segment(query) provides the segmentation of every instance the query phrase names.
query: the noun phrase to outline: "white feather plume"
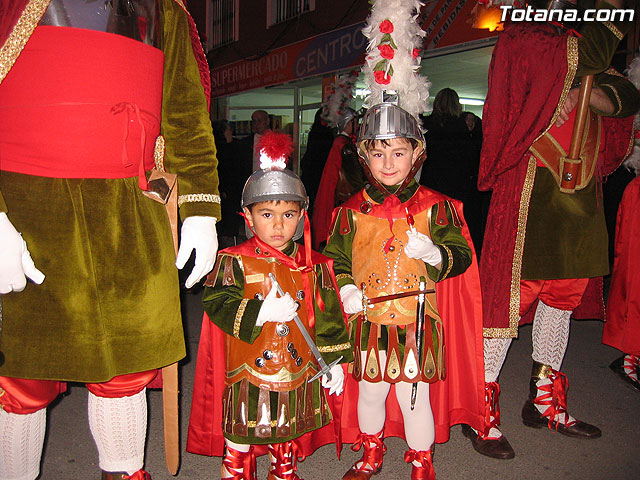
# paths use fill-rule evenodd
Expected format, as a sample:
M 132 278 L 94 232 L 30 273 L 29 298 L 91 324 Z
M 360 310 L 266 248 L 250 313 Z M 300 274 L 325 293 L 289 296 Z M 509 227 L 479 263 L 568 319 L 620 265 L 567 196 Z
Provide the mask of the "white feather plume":
M 634 138 L 634 144 L 632 152 L 624 161 L 623 164 L 627 169 L 635 173 L 636 176 L 640 174 L 640 138 Z M 640 90 L 640 53 L 637 53 L 625 73 L 628 79 Z M 634 118 L 634 133 L 640 132 L 640 113 L 637 113 Z
M 383 101 L 382 94 L 383 90 L 395 90 L 399 98 L 398 105 L 415 116 L 427 111 L 430 85 L 426 77 L 419 73 L 421 57 L 415 54 L 422 49 L 425 33 L 417 23 L 417 17 L 423 2 L 419 0 L 376 0 L 373 4 L 367 23 L 362 32 L 369 41 L 366 61 L 363 67 L 366 82 L 371 92 L 365 101 L 365 106 L 370 107 Z M 379 48 L 382 44 L 393 47 L 393 58 L 389 59 L 383 57 Z M 387 34 L 380 31 L 380 25 L 387 20 L 393 27 L 393 31 Z M 382 84 L 376 81 L 376 71 L 382 71 L 389 84 Z
M 353 90 L 357 80 L 358 72 L 354 71 L 347 74 L 341 75 L 337 78 L 331 88 L 331 92 L 323 105 L 322 117 L 329 126 L 336 127 L 344 111 L 344 107 L 349 107 L 353 96 Z

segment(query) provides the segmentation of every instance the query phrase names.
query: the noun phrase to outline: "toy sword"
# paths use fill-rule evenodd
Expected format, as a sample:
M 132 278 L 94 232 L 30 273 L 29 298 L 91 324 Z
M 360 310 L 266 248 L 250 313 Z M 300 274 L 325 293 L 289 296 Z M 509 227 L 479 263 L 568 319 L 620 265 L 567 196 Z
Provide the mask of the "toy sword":
M 330 372 L 331 368 L 342 360 L 343 356 L 341 356 L 330 364 L 327 364 L 323 358 L 314 341 L 311 337 L 299 316 L 295 313 L 294 320 L 321 369 L 312 377 L 308 380 L 308 384 L 323 375 L 326 375 L 329 381 L 333 378 Z M 280 296 L 284 296 L 285 293 L 280 286 L 272 272 L 268 274 L 274 286 L 276 286 Z

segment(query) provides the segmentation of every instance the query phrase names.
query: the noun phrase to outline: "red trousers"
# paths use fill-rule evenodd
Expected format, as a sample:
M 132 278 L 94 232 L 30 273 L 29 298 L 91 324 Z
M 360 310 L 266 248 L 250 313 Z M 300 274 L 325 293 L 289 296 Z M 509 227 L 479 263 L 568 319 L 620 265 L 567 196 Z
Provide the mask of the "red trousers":
M 520 304 L 520 317 L 524 316 L 534 302 L 538 299 L 547 305 L 560 310 L 574 310 L 580 303 L 589 279 L 555 279 L 553 280 L 521 280 L 520 285 L 520 291 L 521 295 Z
M 18 414 L 29 414 L 46 407 L 61 393 L 66 392 L 66 383 L 60 381 L 23 379 L 0 376 L 0 405 L 6 412 Z M 143 390 L 153 379 L 157 373 L 156 369 L 148 371 L 117 376 L 107 382 L 99 383 L 87 383 L 86 387 L 96 396 L 108 398 L 118 398 L 135 395 Z

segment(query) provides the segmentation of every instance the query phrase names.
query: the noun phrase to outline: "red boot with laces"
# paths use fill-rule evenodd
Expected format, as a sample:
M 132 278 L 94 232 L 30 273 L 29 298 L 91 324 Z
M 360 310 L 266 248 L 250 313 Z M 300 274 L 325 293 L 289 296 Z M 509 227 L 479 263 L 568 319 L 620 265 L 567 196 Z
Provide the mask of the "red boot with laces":
M 227 445 L 225 448 L 225 455 L 222 462 L 221 471 L 221 479 L 242 480 L 256 480 L 256 460 L 253 446 L 251 446 L 248 452 L 242 452 L 231 448 Z
M 351 467 L 342 478 L 344 480 L 367 480 L 381 471 L 382 467 L 383 456 L 386 451 L 386 447 L 382 441 L 383 435 L 382 431 L 377 434 L 373 435 L 366 434 L 361 432 L 356 442 L 351 447 L 353 451 L 359 451 L 363 446 L 364 450 L 362 458 Z
M 271 463 L 267 479 L 270 480 L 303 480 L 296 474 L 296 466 L 297 460 L 304 460 L 303 456 L 299 455 L 300 449 L 299 445 L 295 440 L 276 444 L 270 444 L 268 447 Z
M 407 463 L 412 462 L 412 467 L 411 480 L 434 480 L 436 479 L 433 467 L 432 453 L 432 449 L 427 451 L 418 451 L 411 449 L 405 453 L 404 459 Z M 417 467 L 414 462 L 419 463 Z

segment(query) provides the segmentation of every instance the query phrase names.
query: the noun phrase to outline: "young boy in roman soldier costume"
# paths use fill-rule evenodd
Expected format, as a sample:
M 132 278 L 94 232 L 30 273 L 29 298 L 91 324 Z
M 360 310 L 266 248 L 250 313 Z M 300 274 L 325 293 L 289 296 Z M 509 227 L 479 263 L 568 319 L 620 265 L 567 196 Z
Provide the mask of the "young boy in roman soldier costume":
M 0 9 L 0 279 L 3 363 L 0 367 L 0 478 L 27 480 L 38 478 L 45 435 L 47 406 L 66 388 L 66 381 L 87 384 L 89 422 L 104 480 L 150 478 L 143 469 L 147 422 L 146 387 L 160 369 L 185 357 L 177 265 L 182 268 L 195 247 L 197 259 L 185 285 L 191 286 L 212 269 L 217 248 L 216 219 L 220 217 L 215 146 L 208 113 L 209 72 L 195 26 L 181 0 L 112 0 L 104 3 L 85 0 L 4 0 Z M 177 261 L 166 206 L 148 197 L 160 181 L 146 175 L 164 176 L 163 169 L 176 174 L 182 233 Z
M 220 478 L 255 479 L 255 455 L 269 452 L 271 459 L 268 480 L 298 480 L 295 467 L 297 454 L 308 455 L 316 447 L 336 440 L 328 398 L 332 394 L 339 395 L 343 389 L 344 373 L 338 362 L 349 362 L 352 355 L 330 259 L 310 250 L 310 238 L 306 211 L 308 200 L 303 184 L 281 161 L 281 165 L 264 165 L 247 179 L 242 196 L 242 206 L 249 226 L 248 241 L 220 251 L 215 268 L 207 280 L 203 300 L 205 312 L 199 349 L 188 443 L 189 452 L 221 456 L 224 436 L 224 456 Z M 262 160 L 286 158 L 292 150 L 290 136 L 267 131 L 259 144 Z M 319 378 L 317 354 L 329 369 Z M 305 230 L 305 247 L 294 242 Z M 307 331 L 315 345 L 306 342 L 303 329 Z
M 425 142 L 416 117 L 392 101 L 373 104 L 364 116 L 357 142 L 358 151 L 370 184 L 334 211 L 333 224 L 324 253 L 333 259 L 345 313 L 359 315 L 352 320 L 351 331 L 354 354 L 353 376 L 348 376 L 342 419 L 343 441 L 354 444 L 353 449 L 364 448 L 363 457 L 350 468 L 342 479 L 367 479 L 381 471 L 385 449 L 383 435 L 405 437 L 409 448 L 404 459 L 412 464 L 411 479 L 435 479 L 432 457 L 434 443 L 448 440 L 450 425 L 468 421 L 478 424 L 482 422 L 481 355 L 481 305 L 479 301 L 479 279 L 472 245 L 459 202 L 419 185 L 414 178 L 424 159 Z M 392 58 L 401 59 L 405 50 L 410 65 L 418 62 L 411 54 L 412 39 L 401 36 L 390 38 L 389 32 L 420 30 L 411 19 L 412 11 L 421 5 L 403 4 L 403 11 L 398 11 L 396 2 L 391 10 L 382 2 L 375 2 L 366 33 L 377 42 L 398 47 Z M 425 79 L 414 77 L 413 69 L 397 64 L 387 70 L 402 79 L 396 88 L 390 73 L 381 81 L 402 91 L 383 92 L 375 73 L 369 77 L 372 93 L 367 102 L 388 96 L 417 112 L 424 112 L 427 95 Z M 380 65 L 374 53 L 385 49 L 369 47 L 368 65 Z M 424 95 L 416 100 L 417 91 Z

